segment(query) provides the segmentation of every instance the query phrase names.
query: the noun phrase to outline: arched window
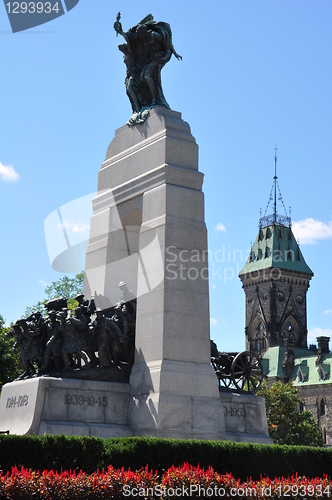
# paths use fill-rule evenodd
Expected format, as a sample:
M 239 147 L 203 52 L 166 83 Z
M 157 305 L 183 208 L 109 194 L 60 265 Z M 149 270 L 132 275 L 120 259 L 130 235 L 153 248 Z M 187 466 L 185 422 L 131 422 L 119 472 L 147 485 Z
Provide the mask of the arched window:
M 291 316 L 285 322 L 282 326 L 281 333 L 281 335 L 282 339 L 286 339 L 286 338 L 296 343 L 299 335 L 299 326 L 297 322 L 293 316 Z
M 304 411 L 304 404 L 303 399 L 302 401 L 300 401 L 299 408 L 299 412 L 301 415 Z
M 285 325 L 285 327 L 287 331 L 291 331 L 292 330 L 292 326 L 290 322 L 288 320 Z
M 323 397 L 320 402 L 320 416 L 324 416 L 325 414 L 325 400 Z
M 266 331 L 264 323 L 262 320 L 261 321 L 258 315 L 257 318 L 259 321 L 256 328 L 256 332 L 254 340 L 254 349 L 258 351 L 266 348 Z

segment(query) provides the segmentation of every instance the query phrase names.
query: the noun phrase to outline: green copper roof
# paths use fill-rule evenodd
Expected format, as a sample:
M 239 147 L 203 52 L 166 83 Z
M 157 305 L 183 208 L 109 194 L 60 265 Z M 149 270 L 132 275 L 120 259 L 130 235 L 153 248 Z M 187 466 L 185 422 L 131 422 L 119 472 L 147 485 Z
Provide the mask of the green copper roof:
M 289 380 L 293 380 L 293 385 L 298 387 L 314 385 L 331 384 L 331 376 L 332 354 L 330 353 L 324 355 L 320 363 L 320 367 L 316 366 L 317 352 L 315 352 L 311 355 L 303 355 L 299 357 L 295 356 L 294 368 Z M 298 374 L 300 369 L 303 374 Z
M 285 347 L 272 347 L 268 349 L 264 354 L 262 358 L 264 373 L 269 377 L 285 377 L 284 373 L 281 366 L 284 357 L 284 353 Z
M 331 384 L 332 378 L 332 353 L 327 353 L 323 355 L 319 366 L 316 366 L 316 362 L 318 355 L 317 351 L 309 349 L 303 349 L 295 348 L 294 351 L 295 358 L 294 367 L 290 379 L 293 383 L 293 385 L 299 388 L 307 386 Z M 273 377 L 284 378 L 285 375 L 282 369 L 282 362 L 284 358 L 285 346 L 271 347 L 265 352 L 262 359 L 264 371 L 268 378 Z
M 271 268 L 276 268 L 291 271 L 304 273 L 313 276 L 313 273 L 305 261 L 290 227 L 285 226 L 281 224 L 275 223 L 260 229 L 247 261 L 245 265 L 239 274 L 239 277 L 251 272 Z

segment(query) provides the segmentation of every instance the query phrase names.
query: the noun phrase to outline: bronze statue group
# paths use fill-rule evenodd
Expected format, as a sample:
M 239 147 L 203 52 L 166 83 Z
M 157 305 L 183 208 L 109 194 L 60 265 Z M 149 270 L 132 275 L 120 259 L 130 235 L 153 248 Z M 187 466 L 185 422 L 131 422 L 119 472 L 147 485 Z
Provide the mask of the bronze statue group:
M 79 304 L 74 310 L 67 307 L 67 298 L 54 299 L 46 303 L 45 307 L 47 312 L 44 317 L 38 310 L 26 318 L 17 320 L 12 326 L 12 330 L 6 335 L 17 338 L 12 349 L 20 351 L 19 361 L 23 369 L 19 379 L 35 376 L 61 374 L 66 377 L 73 376 L 74 372 L 96 369 L 105 369 L 124 366 L 131 367 L 134 361 L 135 342 L 136 298 L 122 281 L 119 285 L 122 292 L 122 298 L 116 305 L 103 310 L 96 307 L 95 299 L 85 300 L 83 294 L 74 297 Z

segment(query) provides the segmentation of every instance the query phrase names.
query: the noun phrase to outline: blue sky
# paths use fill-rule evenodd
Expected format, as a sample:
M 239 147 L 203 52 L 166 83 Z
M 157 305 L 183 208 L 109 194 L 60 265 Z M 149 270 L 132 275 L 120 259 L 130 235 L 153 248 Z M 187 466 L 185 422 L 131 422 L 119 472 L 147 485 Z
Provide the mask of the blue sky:
M 0 185 L 1 229 L 0 264 L 0 312 L 8 322 L 15 320 L 31 305 L 44 298 L 44 286 L 63 276 L 52 269 L 45 242 L 44 223 L 46 218 L 61 206 L 94 192 L 97 186 L 97 174 L 115 130 L 128 120 L 132 112 L 124 88 L 125 68 L 113 27 L 117 12 L 121 11 L 123 26 L 126 30 L 151 12 L 157 20 L 169 22 L 172 28 L 174 47 L 184 60 L 171 59 L 162 72 L 164 94 L 172 109 L 181 112 L 184 120 L 188 122 L 199 146 L 199 168 L 205 174 L 204 189 L 210 252 L 214 256 L 225 250 L 225 263 L 212 258 L 210 286 L 211 336 L 222 350 L 242 350 L 244 346 L 244 294 L 237 275 L 257 234 L 260 207 L 266 208 L 274 173 L 274 146 L 278 145 L 278 177 L 285 205 L 291 205 L 294 231 L 306 260 L 315 274 L 308 293 L 308 325 L 310 337 L 332 333 L 331 257 L 332 253 L 331 152 L 332 123 L 331 65 L 332 41 L 331 28 L 332 4 L 330 0 L 218 0 L 167 2 L 124 0 L 80 0 L 79 4 L 65 15 L 45 25 L 12 35 L 4 6 L 0 5 L 1 83 Z M 76 218 L 67 221 L 73 238 L 88 231 L 86 220 Z

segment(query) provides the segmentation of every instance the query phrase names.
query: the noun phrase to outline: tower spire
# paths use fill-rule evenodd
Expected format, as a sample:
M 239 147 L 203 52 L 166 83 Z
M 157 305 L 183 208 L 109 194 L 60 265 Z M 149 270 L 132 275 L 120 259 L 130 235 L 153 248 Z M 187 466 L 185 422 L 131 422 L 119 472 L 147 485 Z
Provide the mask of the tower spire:
M 273 220 L 275 224 L 277 220 L 277 157 L 278 159 L 277 153 L 278 149 L 276 144 L 274 149 L 275 151 L 274 161 L 275 159 L 275 167 L 274 186 L 274 205 Z
M 291 227 L 291 219 L 290 214 L 288 215 L 281 195 L 280 188 L 278 183 L 277 170 L 277 161 L 278 157 L 277 154 L 278 148 L 276 144 L 274 150 L 275 151 L 274 160 L 275 173 L 274 174 L 272 187 L 267 205 L 263 217 L 260 214 L 259 224 L 259 228 L 278 223 L 284 225 L 288 224 L 289 227 Z M 277 190 L 278 192 L 278 198 L 281 202 L 285 212 L 285 215 L 278 214 L 277 209 Z M 266 215 L 271 201 L 273 202 L 273 213 L 270 215 Z

